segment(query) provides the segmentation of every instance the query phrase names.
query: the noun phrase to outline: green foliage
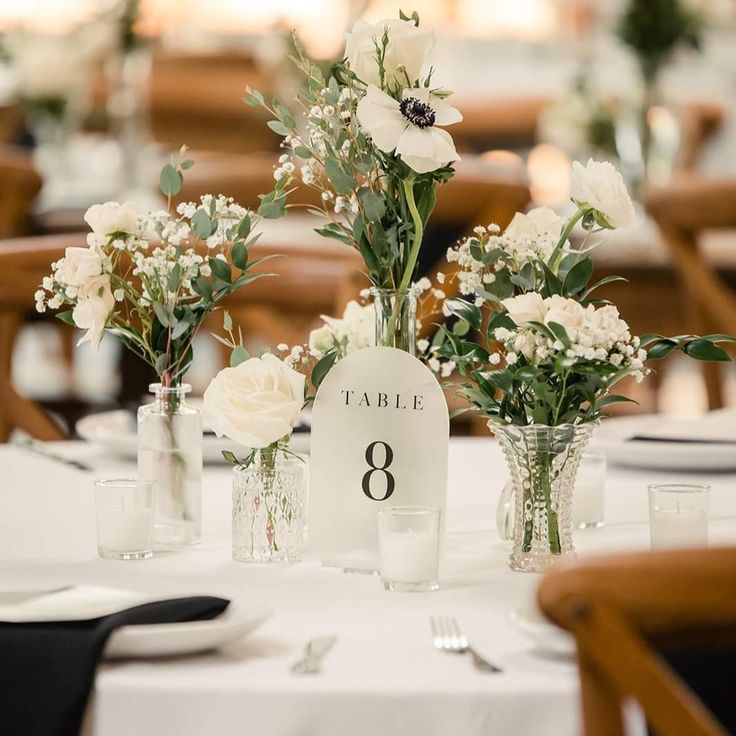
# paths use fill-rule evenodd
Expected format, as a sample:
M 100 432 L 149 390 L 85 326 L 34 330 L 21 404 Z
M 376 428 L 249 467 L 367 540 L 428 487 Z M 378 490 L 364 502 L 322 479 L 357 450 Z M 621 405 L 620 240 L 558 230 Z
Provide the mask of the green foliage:
M 633 50 L 637 57 L 644 79 L 650 83 L 654 81 L 661 69 L 679 47 L 688 47 L 695 50 L 701 50 L 704 21 L 702 16 L 689 8 L 685 0 L 630 0 L 628 7 L 621 19 L 618 29 L 618 36 L 624 44 Z

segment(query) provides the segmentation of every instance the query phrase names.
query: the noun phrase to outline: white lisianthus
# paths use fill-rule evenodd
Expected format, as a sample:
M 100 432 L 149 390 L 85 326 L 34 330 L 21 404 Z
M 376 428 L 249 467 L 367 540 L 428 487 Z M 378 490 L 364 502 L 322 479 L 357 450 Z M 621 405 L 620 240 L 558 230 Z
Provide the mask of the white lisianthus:
M 557 295 L 553 295 L 543 301 L 547 310 L 544 316 L 544 323 L 547 324 L 554 322 L 560 324 L 567 330 L 574 328 L 578 329 L 582 327 L 586 320 L 586 310 L 578 301 Z
M 262 449 L 288 436 L 299 421 L 304 400 L 305 377 L 271 353 L 259 357 L 250 358 L 237 366 L 221 370 L 205 390 L 203 408 L 218 436 L 225 436 L 242 445 L 255 449 Z
M 131 202 L 126 202 L 122 204 L 115 202 L 107 202 L 103 204 L 96 204 L 90 207 L 84 215 L 84 219 L 90 227 L 94 234 L 106 238 L 115 233 L 136 234 L 138 227 L 136 206 Z
M 385 33 L 388 39 L 383 60 L 385 83 L 400 86 L 416 82 L 435 41 L 434 33 L 417 28 L 414 22 L 397 19 L 389 19 L 373 23 L 358 21 L 350 32 L 346 34 L 346 46 L 345 53 L 351 70 L 365 83 L 380 86 L 380 73 L 377 57 L 378 50 L 382 45 L 382 40 Z
M 370 85 L 357 107 L 357 119 L 378 148 L 387 153 L 394 152 L 414 171 L 421 174 L 433 171 L 460 159 L 450 135 L 438 126 L 456 123 L 462 120 L 461 113 L 439 97 L 435 96 L 426 88 L 404 89 L 400 103 L 374 85 Z
M 91 248 L 75 247 L 68 247 L 65 251 L 65 257 L 58 262 L 55 272 L 55 277 L 58 282 L 67 286 L 79 287 L 102 273 L 102 260 L 100 254 Z
M 526 236 L 534 241 L 548 235 L 559 240 L 564 220 L 549 207 L 539 207 L 531 210 L 526 214 L 517 212 L 504 232 L 504 236 L 517 239 Z
M 373 305 L 362 305 L 352 299 L 346 306 L 342 318 L 338 318 L 322 315 L 325 325 L 310 333 L 310 350 L 315 354 L 321 354 L 334 347 L 338 348 L 341 357 L 367 347 L 375 346 L 375 310 Z
M 103 335 L 107 320 L 114 306 L 115 301 L 110 285 L 110 277 L 106 274 L 101 274 L 85 281 L 79 288 L 77 299 L 72 315 L 75 326 L 87 330 L 85 334 L 79 341 L 80 345 L 86 342 L 91 342 L 94 347 L 98 346 Z
M 536 292 L 531 292 L 502 300 L 502 304 L 506 309 L 509 316 L 518 326 L 532 321 L 543 322 L 547 311 L 547 306 L 542 296 Z
M 574 188 L 573 201 L 582 209 L 591 209 L 595 211 L 598 223 L 605 228 L 614 229 L 632 224 L 635 219 L 634 207 L 620 172 L 609 162 L 601 162 L 590 159 L 585 167 L 578 161 L 573 162 L 573 176 Z

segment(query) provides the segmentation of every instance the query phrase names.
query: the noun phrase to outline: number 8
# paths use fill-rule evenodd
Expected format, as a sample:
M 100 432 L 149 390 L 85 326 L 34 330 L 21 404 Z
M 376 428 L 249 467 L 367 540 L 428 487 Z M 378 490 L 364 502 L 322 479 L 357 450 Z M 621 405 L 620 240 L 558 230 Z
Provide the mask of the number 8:
M 393 451 L 387 443 L 382 441 L 375 441 L 368 445 L 366 449 L 365 456 L 366 461 L 371 469 L 366 472 L 362 479 L 362 488 L 363 492 L 370 500 L 381 501 L 387 500 L 394 493 L 395 487 L 395 477 L 386 469 L 392 464 L 394 455 Z M 375 471 L 384 472 L 386 479 L 386 490 L 385 495 L 380 499 L 371 494 L 371 477 Z M 385 459 L 383 466 L 377 466 L 374 459 L 374 450 L 377 445 L 383 445 L 385 452 Z

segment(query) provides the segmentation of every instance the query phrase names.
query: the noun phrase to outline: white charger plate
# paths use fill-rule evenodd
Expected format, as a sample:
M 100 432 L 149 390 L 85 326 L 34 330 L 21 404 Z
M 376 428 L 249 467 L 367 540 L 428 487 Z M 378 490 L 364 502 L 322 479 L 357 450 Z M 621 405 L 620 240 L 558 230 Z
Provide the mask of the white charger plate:
M 575 642 L 572 636 L 548 621 L 536 607 L 528 607 L 519 607 L 510 611 L 509 618 L 514 627 L 537 647 L 540 651 L 557 656 L 573 657 L 576 650 Z
M 222 615 L 210 620 L 175 623 L 125 626 L 118 629 L 112 634 L 105 648 L 104 655 L 105 659 L 130 658 L 148 658 L 187 655 L 208 651 L 242 639 L 254 631 L 271 616 L 272 610 L 264 606 L 240 607 L 231 603 Z
M 591 448 L 603 452 L 611 463 L 628 466 L 662 470 L 678 470 L 723 471 L 736 469 L 736 444 L 720 444 L 714 443 L 650 441 L 641 440 L 629 441 L 630 436 L 645 435 L 650 432 L 662 432 L 662 417 L 657 415 L 644 415 L 636 417 L 619 417 L 602 420 L 591 441 Z
M 137 455 L 137 445 L 136 422 L 134 415 L 129 411 L 122 409 L 91 414 L 77 421 L 76 430 L 80 437 L 89 442 L 101 447 L 113 455 L 129 459 L 135 459 Z M 228 450 L 235 453 L 240 458 L 248 453 L 249 449 L 232 442 L 225 438 L 219 438 L 209 433 L 203 435 L 202 449 L 204 462 L 209 463 L 225 462 L 221 451 Z M 295 433 L 289 446 L 292 451 L 305 454 L 309 449 L 309 433 Z

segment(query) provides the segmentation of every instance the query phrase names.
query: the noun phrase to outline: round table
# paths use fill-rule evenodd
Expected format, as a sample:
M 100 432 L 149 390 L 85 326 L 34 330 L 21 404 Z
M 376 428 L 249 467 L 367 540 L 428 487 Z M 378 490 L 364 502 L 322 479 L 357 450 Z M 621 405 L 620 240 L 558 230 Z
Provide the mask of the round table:
M 37 589 L 85 582 L 160 594 L 212 594 L 227 597 L 237 606 L 266 602 L 275 613 L 254 635 L 222 650 L 190 658 L 113 662 L 102 665 L 97 678 L 90 731 L 97 736 L 241 736 L 246 733 L 273 736 L 331 735 L 433 736 L 544 733 L 548 736 L 579 733 L 577 670 L 572 659 L 549 656 L 535 649 L 509 620 L 512 609 L 530 604 L 539 576 L 512 572 L 506 565 L 508 548 L 495 531 L 496 501 L 507 476 L 499 449 L 491 439 L 453 439 L 450 454 L 445 562 L 439 592 L 417 594 L 384 592 L 376 576 L 346 574 L 321 567 L 316 559 L 290 566 L 251 566 L 230 560 L 230 469 L 226 466 L 206 466 L 204 476 L 203 541 L 199 546 L 137 562 L 103 561 L 96 556 L 92 478 L 134 473 L 134 463 L 111 459 L 84 443 L 57 443 L 53 450 L 91 464 L 94 472 L 84 472 L 12 446 L 0 447 L 3 482 L 0 486 L 0 590 Z M 682 475 L 611 467 L 606 488 L 606 526 L 575 533 L 580 554 L 649 548 L 646 483 L 682 479 Z M 433 615 L 456 615 L 474 647 L 505 670 L 499 675 L 479 674 L 468 658 L 433 650 L 428 619 Z M 736 541 L 736 475 L 691 474 L 712 484 L 710 539 L 724 543 Z M 308 640 L 321 634 L 338 637 L 320 675 L 298 676 L 289 671 Z

